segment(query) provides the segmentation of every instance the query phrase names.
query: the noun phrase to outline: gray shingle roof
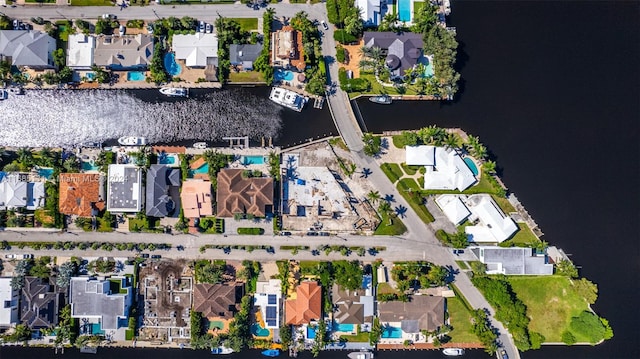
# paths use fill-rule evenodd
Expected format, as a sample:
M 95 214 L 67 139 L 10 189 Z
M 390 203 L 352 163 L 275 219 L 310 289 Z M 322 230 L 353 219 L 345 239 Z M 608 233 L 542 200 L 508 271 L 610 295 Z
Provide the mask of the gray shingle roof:
M 444 324 L 444 298 L 431 296 L 412 296 L 410 302 L 391 301 L 379 303 L 379 317 L 381 322 L 400 322 L 402 330 L 408 333 L 416 333 L 422 330 L 433 331 Z
M 258 57 L 263 49 L 263 45 L 259 44 L 230 44 L 230 63 L 233 65 L 241 65 L 244 61 L 254 62 Z
M 108 35 L 101 35 L 96 38 L 94 53 L 94 61 L 97 66 L 103 66 L 117 69 L 124 68 L 146 68 L 151 61 L 154 49 L 153 36 L 144 34 L 139 34 L 135 35 L 116 36 Z
M 378 47 L 383 50 L 387 50 L 387 57 L 385 60 L 389 66 L 393 74 L 397 76 L 404 76 L 406 70 L 417 64 L 419 59 L 422 55 L 423 42 L 421 34 L 411 33 L 403 33 L 399 34 L 394 32 L 364 32 L 364 45 L 368 47 Z
M 28 30 L 0 30 L 0 55 L 8 57 L 11 57 L 12 65 L 17 66 L 26 66 L 36 68 L 54 68 L 53 57 L 52 53 L 56 48 L 56 41 L 46 33 Z
M 176 207 L 175 202 L 170 193 L 171 187 L 179 188 L 181 183 L 180 170 L 171 168 L 165 165 L 151 165 L 147 172 L 146 181 L 146 215 L 156 217 L 165 217 L 172 213 Z
M 27 325 L 32 329 L 54 327 L 58 322 L 58 315 L 60 294 L 54 290 L 53 286 L 48 283 L 48 280 L 43 280 L 36 277 L 26 277 L 24 286 L 22 290 L 21 307 L 21 312 L 20 317 L 22 323 Z

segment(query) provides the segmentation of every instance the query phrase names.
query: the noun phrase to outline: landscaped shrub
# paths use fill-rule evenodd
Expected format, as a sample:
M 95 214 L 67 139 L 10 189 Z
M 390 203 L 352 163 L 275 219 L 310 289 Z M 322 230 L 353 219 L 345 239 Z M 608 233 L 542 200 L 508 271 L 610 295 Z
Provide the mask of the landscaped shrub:
M 341 29 L 337 29 L 334 33 L 334 40 L 341 43 L 342 44 L 348 44 L 354 42 L 358 40 L 357 38 L 346 31 Z
M 264 229 L 260 228 L 238 228 L 237 231 L 238 234 L 245 235 L 260 235 L 264 234 Z

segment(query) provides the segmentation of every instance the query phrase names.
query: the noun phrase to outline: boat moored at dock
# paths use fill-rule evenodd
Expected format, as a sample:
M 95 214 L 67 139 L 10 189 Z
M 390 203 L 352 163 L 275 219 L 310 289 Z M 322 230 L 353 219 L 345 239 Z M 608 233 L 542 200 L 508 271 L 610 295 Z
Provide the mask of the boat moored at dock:
M 464 355 L 464 349 L 458 348 L 446 348 L 442 350 L 443 354 L 447 356 L 460 356 Z
M 187 97 L 189 96 L 189 92 L 187 88 L 166 87 L 164 87 L 159 90 L 161 94 L 172 97 Z
M 308 98 L 301 95 L 297 93 L 283 88 L 277 87 L 273 87 L 269 96 L 269 99 L 274 102 L 288 108 L 298 112 L 301 112 L 308 100 Z
M 118 139 L 118 143 L 121 145 L 126 146 L 143 146 L 147 144 L 147 140 L 145 137 L 129 136 L 123 136 Z
M 369 97 L 369 101 L 374 103 L 387 105 L 392 103 L 392 98 L 388 95 L 377 95 L 379 96 L 375 96 Z
M 216 355 L 224 355 L 233 353 L 234 351 L 233 349 L 221 346 L 220 347 L 212 348 L 211 350 L 211 354 Z

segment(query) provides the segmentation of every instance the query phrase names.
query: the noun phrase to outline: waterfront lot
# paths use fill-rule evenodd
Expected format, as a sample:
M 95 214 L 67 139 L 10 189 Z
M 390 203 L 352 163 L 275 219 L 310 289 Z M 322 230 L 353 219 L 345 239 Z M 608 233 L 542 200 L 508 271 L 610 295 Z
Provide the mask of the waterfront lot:
M 575 291 L 568 278 L 556 275 L 540 277 L 507 277 L 517 297 L 527 306 L 527 316 L 531 319 L 529 330 L 542 334 L 547 342 L 562 342 L 561 336 L 563 331 L 568 330 L 571 318 L 579 315 L 582 311 L 589 310 L 586 301 Z M 588 341 L 588 339 L 573 333 L 578 342 Z
M 451 342 L 456 343 L 475 343 L 479 342 L 476 336 L 471 331 L 472 326 L 470 313 L 463 302 L 459 297 L 454 297 L 450 298 L 447 298 L 447 308 L 449 315 L 451 325 L 453 329 L 448 335 L 452 337 Z

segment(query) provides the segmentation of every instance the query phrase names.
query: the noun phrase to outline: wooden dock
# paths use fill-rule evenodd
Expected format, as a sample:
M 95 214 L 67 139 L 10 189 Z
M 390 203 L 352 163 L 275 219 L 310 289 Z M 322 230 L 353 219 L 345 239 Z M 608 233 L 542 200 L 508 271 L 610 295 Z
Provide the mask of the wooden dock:
M 314 102 L 314 103 L 313 107 L 316 109 L 322 109 L 324 104 L 324 97 L 315 97 Z

